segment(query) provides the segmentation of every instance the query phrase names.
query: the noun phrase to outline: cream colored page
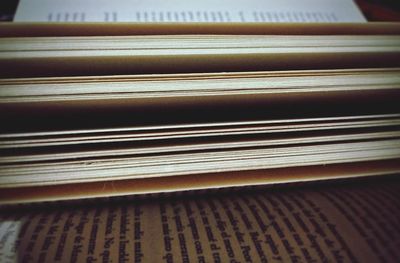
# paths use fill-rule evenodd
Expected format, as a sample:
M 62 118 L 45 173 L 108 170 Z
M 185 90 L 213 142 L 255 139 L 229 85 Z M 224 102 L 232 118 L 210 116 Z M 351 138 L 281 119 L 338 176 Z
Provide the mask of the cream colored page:
M 14 20 L 20 21 L 97 22 L 365 22 L 365 19 L 352 0 L 282 0 L 278 1 L 268 0 L 208 0 L 196 1 L 174 0 L 149 0 L 145 1 L 133 0 L 84 0 L 20 0 Z
M 197 196 L 158 200 L 133 200 L 115 201 L 102 204 L 98 202 L 82 205 L 46 205 L 26 210 L 20 208 L 19 212 L 3 211 L 0 226 L 0 262 L 7 262 L 106 262 L 291 262 L 395 262 L 400 256 L 398 245 L 400 241 L 400 210 L 399 183 L 375 183 L 371 184 L 327 187 L 295 190 L 273 189 L 261 191 L 220 195 Z

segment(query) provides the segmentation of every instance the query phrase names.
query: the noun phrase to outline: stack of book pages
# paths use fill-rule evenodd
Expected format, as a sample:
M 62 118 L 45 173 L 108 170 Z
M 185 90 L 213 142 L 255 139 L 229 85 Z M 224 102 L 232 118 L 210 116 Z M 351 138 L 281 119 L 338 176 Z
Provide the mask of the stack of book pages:
M 349 27 L 343 26 L 343 34 L 318 33 L 303 35 L 270 33 L 249 35 L 209 34 L 90 36 L 9 36 L 6 29 L 1 29 L 4 35 L 0 40 L 0 108 L 1 112 L 0 149 L 0 203 L 14 203 L 192 190 L 390 174 L 400 172 L 400 33 L 395 30 L 387 33 L 393 24 L 369 31 L 364 28 L 362 35 L 349 34 Z

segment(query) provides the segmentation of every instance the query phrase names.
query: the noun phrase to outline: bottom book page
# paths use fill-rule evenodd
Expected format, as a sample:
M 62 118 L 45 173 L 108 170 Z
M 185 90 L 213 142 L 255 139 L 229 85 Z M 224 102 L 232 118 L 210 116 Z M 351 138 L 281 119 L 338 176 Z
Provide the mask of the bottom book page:
M 38 203 L 50 201 L 56 201 L 67 200 L 67 201 L 84 199 L 123 196 L 145 196 L 149 194 L 157 194 L 183 192 L 190 192 L 202 190 L 216 190 L 221 191 L 228 188 L 269 185 L 290 184 L 301 182 L 307 182 L 381 176 L 400 173 L 400 159 L 391 159 L 387 160 L 364 162 L 356 162 L 336 164 L 325 164 L 321 165 L 283 168 L 260 170 L 202 174 L 193 174 L 182 176 L 173 176 L 126 180 L 100 181 L 88 183 L 68 184 L 42 186 L 7 188 L 0 188 L 0 206 L 28 203 Z
M 369 179 L 354 179 L 347 182 L 297 185 L 264 189 L 256 189 L 231 193 L 198 195 L 188 195 L 151 199 L 111 199 L 107 201 L 90 201 L 78 203 L 46 203 L 42 205 L 20 206 L 2 209 L 0 219 L 0 262 L 292 262 L 396 262 L 400 257 L 399 245 L 400 241 L 400 180 L 395 176 Z

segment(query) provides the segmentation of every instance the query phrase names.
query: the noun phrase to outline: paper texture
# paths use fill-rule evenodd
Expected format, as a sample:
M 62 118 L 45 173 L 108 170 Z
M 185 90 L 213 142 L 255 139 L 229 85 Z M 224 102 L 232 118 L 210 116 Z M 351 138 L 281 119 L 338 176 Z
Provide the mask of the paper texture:
M 399 183 L 381 181 L 380 183 L 340 185 L 329 187 L 262 191 L 217 195 L 197 196 L 159 200 L 121 200 L 104 204 L 97 202 L 90 204 L 59 206 L 45 206 L 11 212 L 2 213 L 0 222 L 0 262 L 7 262 L 70 262 L 170 262 L 353 262 L 396 262 L 400 255 L 397 246 L 400 234 L 398 226 L 400 212 L 398 204 Z
M 74 0 L 39 0 L 35 1 L 27 0 L 21 0 L 17 9 L 14 21 L 31 21 L 90 22 L 365 22 L 365 18 L 351 0 L 284 0 L 280 1 L 246 0 L 238 0 L 234 1 L 222 0 L 215 1 L 209 0 L 195 1 L 173 0 L 149 0 L 145 1 L 131 0 L 88 0 L 84 1 Z

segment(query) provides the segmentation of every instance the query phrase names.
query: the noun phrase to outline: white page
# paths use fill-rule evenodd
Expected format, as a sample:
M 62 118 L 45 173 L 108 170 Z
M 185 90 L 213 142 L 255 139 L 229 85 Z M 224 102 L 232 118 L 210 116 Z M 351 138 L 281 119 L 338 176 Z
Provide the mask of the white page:
M 20 0 L 15 16 L 13 21 L 29 21 L 90 22 L 208 22 L 366 22 L 365 18 L 352 0 L 233 0 L 203 0 L 199 1 L 177 0 L 148 0 L 144 1 L 134 0 L 46 0 Z

